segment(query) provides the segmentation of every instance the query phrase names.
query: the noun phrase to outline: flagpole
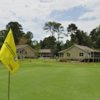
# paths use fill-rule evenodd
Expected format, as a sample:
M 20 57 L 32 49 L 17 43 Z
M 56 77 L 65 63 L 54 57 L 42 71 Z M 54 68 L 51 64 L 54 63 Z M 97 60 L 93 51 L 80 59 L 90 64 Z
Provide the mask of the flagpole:
M 10 71 L 8 71 L 8 100 L 10 100 Z
M 6 100 L 10 100 L 10 84 L 11 72 L 15 72 L 15 69 L 16 71 L 19 67 L 19 64 L 16 58 L 17 56 L 16 52 L 16 48 L 15 44 L 12 30 L 10 28 L 10 31 L 9 31 L 7 36 L 4 42 L 0 51 L 0 60 L 3 62 L 4 66 L 5 64 L 9 71 L 8 74 L 8 81 L 7 79 L 8 83 L 8 92 L 7 90 L 8 94 L 7 97 L 9 98 Z

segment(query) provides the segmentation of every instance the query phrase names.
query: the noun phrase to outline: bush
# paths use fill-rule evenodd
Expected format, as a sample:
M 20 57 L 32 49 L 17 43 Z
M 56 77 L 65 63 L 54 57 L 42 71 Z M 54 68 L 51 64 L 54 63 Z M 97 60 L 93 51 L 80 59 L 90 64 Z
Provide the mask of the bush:
M 65 58 L 61 58 L 60 60 L 59 58 L 59 62 L 65 62 L 69 61 Z

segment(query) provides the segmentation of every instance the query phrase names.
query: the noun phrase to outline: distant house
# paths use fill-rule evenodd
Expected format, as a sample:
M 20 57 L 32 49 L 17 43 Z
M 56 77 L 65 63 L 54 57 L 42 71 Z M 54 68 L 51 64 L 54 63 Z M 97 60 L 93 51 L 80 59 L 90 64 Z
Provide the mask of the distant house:
M 51 58 L 52 57 L 52 53 L 50 49 L 40 49 L 39 52 L 39 57 L 42 58 Z
M 86 46 L 78 45 L 75 44 L 73 45 L 67 49 L 63 50 L 59 52 L 59 57 L 68 59 L 73 60 L 81 60 L 79 61 L 86 60 L 98 61 L 96 60 L 100 61 L 100 51 L 92 49 Z
M 25 58 L 34 58 L 35 56 L 35 50 L 31 47 L 28 45 L 17 45 L 17 50 L 18 58 L 22 58 L 20 59 Z

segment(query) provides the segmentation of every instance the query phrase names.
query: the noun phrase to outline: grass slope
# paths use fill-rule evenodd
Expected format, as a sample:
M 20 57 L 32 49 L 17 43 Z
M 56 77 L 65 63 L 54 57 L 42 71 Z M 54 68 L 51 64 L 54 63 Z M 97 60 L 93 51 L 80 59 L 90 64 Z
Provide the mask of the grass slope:
M 26 60 L 20 62 L 21 67 L 15 74 L 11 75 L 11 96 L 10 100 L 100 100 L 100 63 L 62 63 L 50 60 Z M 7 85 L 8 79 L 7 81 L 8 75 L 8 73 L 5 67 L 1 64 L 0 65 L 0 100 L 7 100 Z

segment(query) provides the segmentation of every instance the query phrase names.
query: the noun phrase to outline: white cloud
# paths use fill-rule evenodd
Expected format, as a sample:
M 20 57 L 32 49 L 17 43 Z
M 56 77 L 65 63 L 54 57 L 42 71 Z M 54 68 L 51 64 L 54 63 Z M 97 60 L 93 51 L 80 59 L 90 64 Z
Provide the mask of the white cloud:
M 12 14 L 12 11 L 15 15 L 14 16 L 16 17 L 21 16 L 26 18 L 29 17 L 27 18 L 34 17 L 42 17 L 42 18 L 47 16 L 54 10 L 58 10 L 67 9 L 72 7 L 77 6 L 83 3 L 81 2 L 83 1 L 77 0 L 69 0 L 71 1 L 65 0 L 60 0 L 62 1 L 56 0 L 52 0 L 52 3 L 51 1 L 50 3 L 51 0 L 44 0 L 49 2 L 46 3 L 42 2 L 39 2 L 42 0 L 4 0 L 0 2 L 0 14 L 1 12 L 0 16 L 1 15 L 0 17 L 4 15 L 4 16 L 8 15 L 9 16 L 11 12 Z M 6 13 L 10 13 L 8 14 Z
M 84 6 L 89 10 L 81 16 L 80 19 L 90 19 L 88 18 L 92 19 L 90 18 L 100 19 L 100 0 L 93 0 L 95 1 L 91 0 L 87 0 L 84 2 Z
M 43 32 L 42 28 L 44 23 L 48 21 L 48 20 L 52 20 L 48 17 L 54 10 L 64 10 L 64 9 L 68 10 L 70 8 L 77 6 L 83 6 L 90 10 L 91 11 L 89 11 L 85 13 L 80 17 L 78 21 L 75 21 L 75 22 L 81 29 L 86 30 L 88 31 L 96 26 L 100 23 L 100 9 L 99 4 L 100 6 L 100 0 L 68 0 L 1 0 L 0 3 L 0 29 L 4 28 L 7 24 L 8 22 L 13 21 L 18 21 L 23 27 L 25 31 L 29 31 L 28 30 L 33 32 L 34 36 L 35 39 L 39 40 L 45 36 L 46 36 L 45 32 Z M 92 20 L 86 21 L 85 21 L 82 19 L 90 18 L 92 17 L 94 17 L 97 19 L 90 21 Z M 61 22 L 65 25 L 69 23 L 68 21 L 64 22 Z
M 86 21 L 82 20 L 76 21 L 71 21 L 61 22 L 65 27 L 66 25 L 66 29 L 70 23 L 75 23 L 78 27 L 79 29 L 84 30 L 84 31 L 89 33 L 91 30 L 99 26 L 100 24 L 100 19 L 95 20 L 91 21 L 92 20 Z

